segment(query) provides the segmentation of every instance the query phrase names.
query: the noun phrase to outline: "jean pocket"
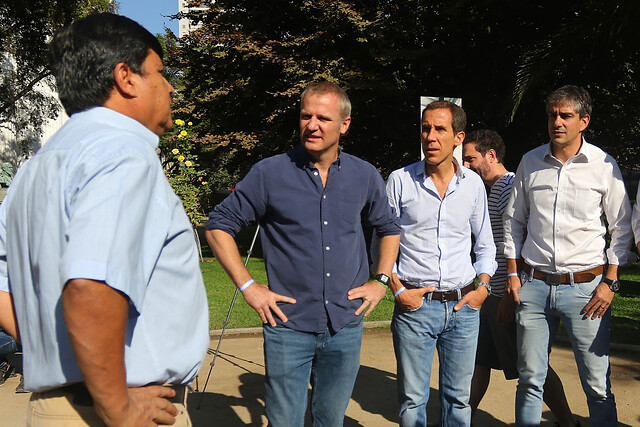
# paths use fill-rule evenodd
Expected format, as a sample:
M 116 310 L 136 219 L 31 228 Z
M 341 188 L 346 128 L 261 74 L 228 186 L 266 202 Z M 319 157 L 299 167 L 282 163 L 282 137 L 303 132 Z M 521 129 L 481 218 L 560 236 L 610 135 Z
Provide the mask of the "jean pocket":
M 481 307 L 475 307 L 471 305 L 468 303 L 464 305 L 469 307 L 469 309 L 470 309 L 477 312 L 478 311 L 479 311 Z
M 411 310 L 409 309 L 404 308 L 400 303 L 396 302 L 396 310 L 400 313 L 411 313 L 415 312 L 419 310 L 424 306 L 425 298 L 424 296 L 421 301 L 421 304 L 416 308 Z
M 590 297 L 601 281 L 601 276 L 597 276 L 598 280 L 594 280 L 590 282 L 586 282 L 576 283 L 575 285 L 578 291 L 578 293 L 585 297 Z
M 363 321 L 363 317 L 362 314 L 359 316 L 354 320 L 346 325 L 344 326 L 347 328 L 355 328 L 359 326 L 362 322 Z

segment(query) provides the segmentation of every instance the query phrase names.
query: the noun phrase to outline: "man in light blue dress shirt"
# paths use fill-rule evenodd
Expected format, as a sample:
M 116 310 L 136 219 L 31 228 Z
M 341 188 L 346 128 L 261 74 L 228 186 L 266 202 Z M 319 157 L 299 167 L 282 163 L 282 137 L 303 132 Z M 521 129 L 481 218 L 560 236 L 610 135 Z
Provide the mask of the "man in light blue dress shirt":
M 398 367 L 398 386 L 401 426 L 427 426 L 426 407 L 429 396 L 430 376 L 434 350 L 438 349 L 440 370 L 441 424 L 447 426 L 469 426 L 471 418 L 469 399 L 477 341 L 480 306 L 490 292 L 489 280 L 496 270 L 495 252 L 484 184 L 478 175 L 457 163 L 453 156 L 453 149 L 464 141 L 466 118 L 463 109 L 447 101 L 437 101 L 428 105 L 423 112 L 421 141 L 425 160 L 394 171 L 387 181 L 387 197 L 398 215 L 402 231 L 397 269 L 392 278 L 391 287 L 396 298 L 396 306 L 392 322 L 394 345 Z M 471 261 L 472 234 L 475 238 L 474 252 L 477 260 Z M 480 283 L 477 290 L 474 281 L 477 275 Z
M 34 392 L 28 407 L 27 423 L 41 425 L 149 425 L 166 424 L 189 425 L 185 387 L 197 374 L 208 348 L 208 308 L 192 230 L 181 203 L 169 186 L 156 153 L 160 135 L 171 128 L 171 86 L 163 76 L 162 49 L 156 38 L 133 20 L 112 14 L 98 14 L 77 21 L 54 37 L 51 44 L 52 66 L 61 100 L 71 119 L 18 172 L 0 210 L 0 313 L 13 301 L 24 352 L 25 388 Z M 0 323 L 11 323 L 4 315 Z M 15 325 L 7 325 L 9 330 L 15 332 Z

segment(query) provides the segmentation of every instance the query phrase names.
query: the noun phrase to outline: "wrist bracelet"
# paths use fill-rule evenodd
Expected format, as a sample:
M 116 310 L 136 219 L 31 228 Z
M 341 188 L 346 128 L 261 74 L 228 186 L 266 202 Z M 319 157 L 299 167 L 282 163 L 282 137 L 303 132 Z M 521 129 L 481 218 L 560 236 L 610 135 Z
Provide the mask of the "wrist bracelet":
M 403 286 L 397 290 L 394 294 L 394 298 L 397 298 L 399 294 L 400 294 L 406 290 L 407 289 Z
M 244 292 L 249 286 L 255 282 L 254 278 L 250 279 L 246 282 L 239 288 L 240 292 Z
M 519 277 L 519 273 L 515 272 L 507 274 L 507 278 L 517 276 Z

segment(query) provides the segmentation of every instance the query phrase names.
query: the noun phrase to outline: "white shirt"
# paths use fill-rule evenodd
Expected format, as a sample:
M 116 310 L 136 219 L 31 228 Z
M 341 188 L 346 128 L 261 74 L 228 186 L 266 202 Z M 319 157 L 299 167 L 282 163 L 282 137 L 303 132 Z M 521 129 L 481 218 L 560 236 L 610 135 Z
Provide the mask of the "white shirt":
M 632 242 L 631 219 L 631 208 L 620 171 L 614 159 L 599 148 L 588 143 L 584 139 L 578 153 L 563 163 L 552 155 L 549 144 L 533 149 L 524 156 L 517 170 L 509 203 L 504 213 L 505 255 L 507 259 L 516 259 L 521 256 L 531 267 L 549 272 L 577 272 L 609 262 L 614 265 L 622 265 L 635 261 L 635 255 L 629 251 Z M 605 254 L 605 224 L 602 216 L 603 212 L 606 217 L 611 235 L 611 243 Z
M 496 251 L 492 235 L 484 184 L 478 175 L 466 168 L 456 164 L 456 171 L 449 184 L 444 197 L 441 198 L 432 180 L 424 172 L 424 162 L 418 162 L 392 172 L 387 183 L 387 194 L 390 204 L 396 211 L 402 231 L 397 269 L 399 279 L 413 282 L 420 286 L 435 286 L 440 290 L 448 290 L 458 288 L 469 283 L 478 275 L 485 273 L 492 276 L 497 268 L 495 257 Z M 475 236 L 474 252 L 476 256 L 475 264 L 471 260 L 471 234 Z
M 639 185 L 636 198 L 636 202 L 633 208 L 632 217 L 632 227 L 635 239 L 636 246 L 640 241 L 640 187 Z

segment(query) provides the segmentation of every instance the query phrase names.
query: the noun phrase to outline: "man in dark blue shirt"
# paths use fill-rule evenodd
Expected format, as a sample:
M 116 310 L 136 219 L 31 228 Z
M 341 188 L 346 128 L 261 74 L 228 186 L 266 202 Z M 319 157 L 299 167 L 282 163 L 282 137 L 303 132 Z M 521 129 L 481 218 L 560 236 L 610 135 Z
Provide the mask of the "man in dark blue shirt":
M 231 195 L 211 212 L 208 225 L 207 238 L 218 260 L 241 291 L 247 303 L 257 311 L 264 324 L 266 383 L 265 391 L 266 413 L 271 426 L 303 426 L 309 382 L 313 384 L 312 415 L 315 426 L 341 426 L 359 366 L 362 334 L 362 312 L 366 317 L 384 296 L 398 249 L 400 229 L 386 200 L 385 185 L 377 170 L 369 163 L 340 151 L 338 138 L 346 133 L 350 124 L 350 100 L 341 88 L 326 81 L 310 84 L 301 95 L 300 124 L 301 145 L 293 151 L 266 159 L 255 165 Z M 252 221 L 259 221 L 269 287 L 256 283 L 242 263 L 233 235 Z M 374 281 L 370 280 L 362 222 L 372 226 L 380 239 L 380 256 Z

